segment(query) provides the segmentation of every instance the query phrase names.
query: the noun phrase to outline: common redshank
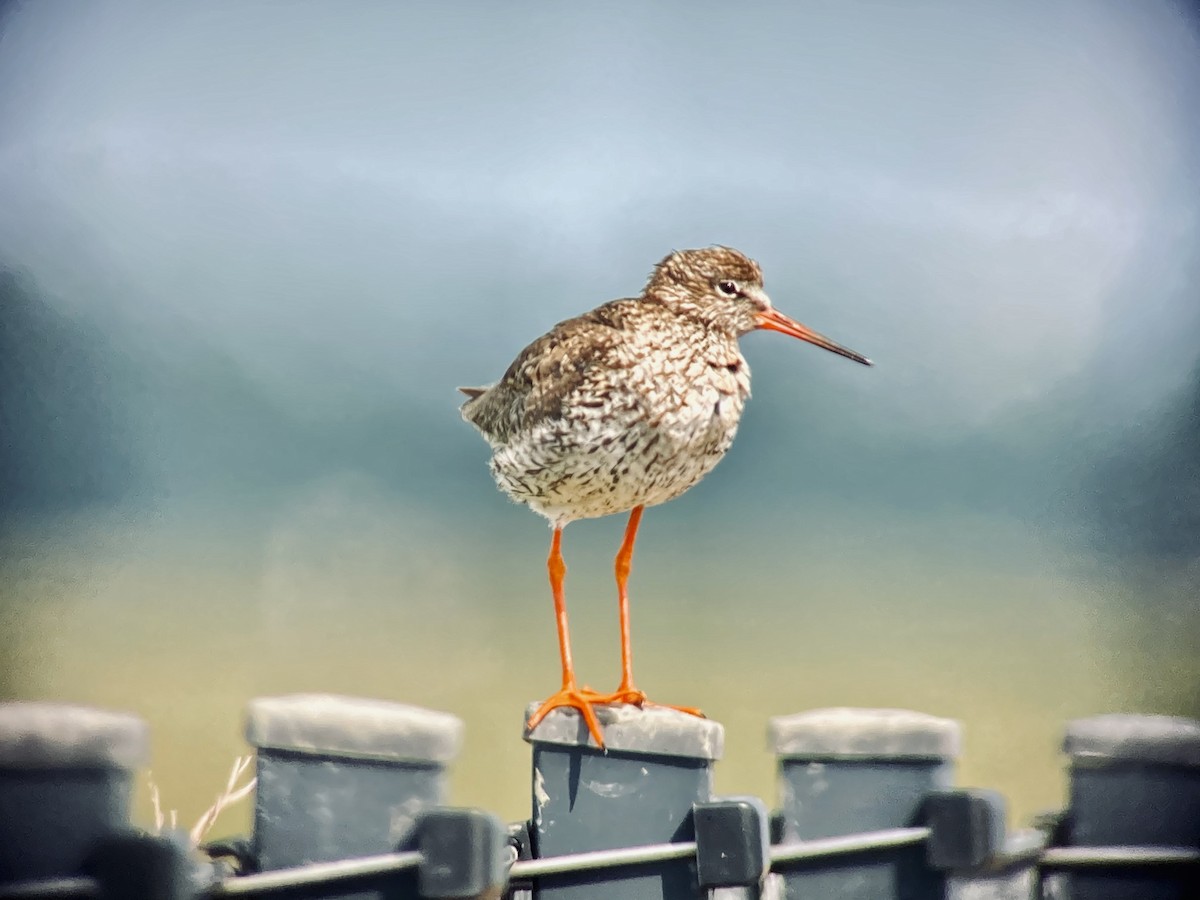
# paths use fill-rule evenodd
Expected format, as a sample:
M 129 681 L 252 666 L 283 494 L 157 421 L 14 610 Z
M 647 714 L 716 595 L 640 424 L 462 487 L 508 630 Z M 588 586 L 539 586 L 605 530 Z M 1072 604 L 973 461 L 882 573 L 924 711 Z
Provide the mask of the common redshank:
M 759 329 L 779 331 L 869 366 L 871 361 L 776 311 L 764 290 L 759 264 L 732 248 L 717 247 L 673 252 L 657 265 L 639 297 L 610 301 L 581 316 L 561 322 L 522 351 L 497 383 L 487 387 L 459 389 L 470 398 L 462 405 L 462 417 L 480 431 L 494 450 L 489 467 L 501 491 L 548 519 L 553 530 L 548 565 L 557 625 L 562 672 L 562 688 L 542 703 L 527 722 L 531 730 L 553 709 L 570 706 L 580 712 L 597 746 L 604 744 L 594 704 L 648 704 L 633 678 L 627 585 L 636 536 L 644 508 L 670 501 L 696 484 L 721 460 L 734 439 L 750 387 L 750 370 L 737 345 L 740 336 Z M 616 558 L 622 674 L 617 690 L 605 695 L 578 684 L 574 670 L 564 595 L 563 529 L 571 521 L 629 511 L 624 539 Z M 671 707 L 697 716 L 702 714 L 691 707 Z

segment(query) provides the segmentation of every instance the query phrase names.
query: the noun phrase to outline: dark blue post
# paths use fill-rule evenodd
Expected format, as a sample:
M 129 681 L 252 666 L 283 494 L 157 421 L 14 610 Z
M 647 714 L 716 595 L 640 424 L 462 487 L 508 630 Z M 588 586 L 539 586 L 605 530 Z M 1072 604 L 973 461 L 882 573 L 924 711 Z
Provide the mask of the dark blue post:
M 530 828 L 534 857 L 541 859 L 583 852 L 695 840 L 692 804 L 712 799 L 712 764 L 723 753 L 723 728 L 718 723 L 659 707 L 597 707 L 606 745 L 604 751 L 596 747 L 576 710 L 553 710 L 526 738 L 533 746 L 532 786 L 533 814 Z M 541 900 L 593 900 L 617 897 L 630 900 L 692 900 L 699 891 L 694 860 L 670 861 L 540 877 L 533 894 Z
M 194 900 L 201 893 L 202 869 L 194 860 L 190 843 L 186 835 L 153 836 L 130 830 L 124 833 L 101 839 L 92 850 L 84 864 L 84 872 L 96 882 L 100 900 Z
M 779 763 L 779 799 L 783 822 L 783 843 L 788 843 L 919 825 L 926 795 L 951 786 L 960 745 L 960 727 L 955 721 L 904 710 L 833 708 L 774 718 L 770 723 L 770 738 Z M 823 861 L 800 861 L 786 865 L 784 875 L 787 897 L 836 897 L 854 900 L 941 898 L 945 890 L 944 877 L 927 864 L 925 846 L 915 845 L 850 854 Z
M 133 773 L 148 760 L 149 743 L 147 725 L 135 716 L 83 707 L 37 702 L 0 703 L 0 883 L 76 874 L 96 841 L 128 828 Z
M 389 702 L 325 695 L 295 695 L 252 700 L 247 711 L 246 738 L 257 750 L 257 777 L 253 845 L 259 869 L 270 870 L 415 848 L 415 825 L 418 814 L 444 803 L 446 791 L 445 765 L 456 756 L 463 731 L 461 722 L 452 715 Z
M 1200 848 L 1200 721 L 1167 716 L 1114 714 L 1076 720 L 1068 724 L 1064 745 L 1070 764 L 1069 806 L 1063 843 L 1068 846 L 1085 847 L 1107 846 Z M 1200 896 L 1200 875 L 1194 866 L 1150 865 L 1124 865 L 1070 869 L 1065 878 L 1071 900 L 1113 900 L 1136 897 L 1140 900 L 1172 900 Z

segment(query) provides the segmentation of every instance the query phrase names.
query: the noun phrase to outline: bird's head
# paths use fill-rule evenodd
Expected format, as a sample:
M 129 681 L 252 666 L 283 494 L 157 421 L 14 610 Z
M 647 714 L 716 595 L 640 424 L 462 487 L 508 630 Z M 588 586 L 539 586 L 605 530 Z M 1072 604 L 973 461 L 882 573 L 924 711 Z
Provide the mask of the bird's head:
M 675 251 L 657 265 L 645 288 L 645 294 L 678 314 L 700 321 L 708 328 L 724 332 L 735 338 L 758 329 L 774 330 L 806 341 L 863 364 L 871 365 L 870 360 L 813 331 L 775 309 L 764 289 L 761 270 L 757 263 L 733 248 L 717 246 L 709 248 Z

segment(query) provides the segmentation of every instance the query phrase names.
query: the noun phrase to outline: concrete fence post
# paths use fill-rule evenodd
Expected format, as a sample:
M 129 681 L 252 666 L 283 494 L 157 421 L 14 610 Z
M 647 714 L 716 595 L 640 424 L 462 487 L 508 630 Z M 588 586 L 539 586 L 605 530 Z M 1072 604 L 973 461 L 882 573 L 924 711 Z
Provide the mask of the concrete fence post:
M 926 796 L 951 786 L 961 740 L 958 722 L 906 710 L 831 708 L 772 718 L 769 729 L 771 743 L 778 760 L 778 785 L 783 844 L 919 825 Z M 925 846 L 914 845 L 842 855 L 828 860 L 790 863 L 783 872 L 787 897 L 835 897 L 874 900 L 944 897 L 946 879 L 927 864 Z
M 1200 721 L 1169 716 L 1109 714 L 1069 722 L 1063 748 L 1069 759 L 1069 803 L 1062 843 L 1079 847 L 1100 846 L 1200 848 Z M 1141 900 L 1172 900 L 1200 896 L 1200 881 L 1194 866 L 1149 865 L 1133 866 L 1126 865 L 1072 869 L 1063 876 L 1070 900 L 1112 900 L 1137 897 Z
M 136 769 L 148 762 L 149 732 L 143 720 L 131 715 L 84 707 L 42 702 L 13 702 L 0 704 L 0 883 L 76 874 L 98 840 L 128 829 L 133 775 Z
M 318 694 L 259 698 L 249 703 L 245 737 L 257 750 L 257 782 L 252 846 L 258 867 L 263 871 L 415 848 L 417 816 L 444 803 L 446 794 L 445 766 L 457 755 L 463 732 L 462 721 L 448 714 L 390 702 Z
M 606 746 L 602 751 L 592 741 L 580 716 L 573 710 L 554 710 L 526 738 L 532 746 L 532 815 L 530 835 L 534 858 L 542 859 L 576 853 L 695 840 L 693 804 L 712 799 L 712 765 L 722 754 L 724 734 L 721 724 L 660 707 L 613 706 L 597 708 Z M 694 860 L 671 860 L 609 869 L 543 876 L 534 884 L 534 896 L 542 900 L 596 900 L 615 897 L 631 900 L 692 900 L 699 892 Z

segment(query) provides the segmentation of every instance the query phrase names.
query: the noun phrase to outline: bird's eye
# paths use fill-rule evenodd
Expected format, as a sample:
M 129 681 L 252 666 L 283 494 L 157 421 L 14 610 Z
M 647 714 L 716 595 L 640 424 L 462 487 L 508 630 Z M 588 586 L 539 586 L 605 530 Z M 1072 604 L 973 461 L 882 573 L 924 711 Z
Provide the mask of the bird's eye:
M 718 289 L 727 296 L 736 296 L 739 292 L 737 282 L 729 280 L 719 281 L 717 285 Z

